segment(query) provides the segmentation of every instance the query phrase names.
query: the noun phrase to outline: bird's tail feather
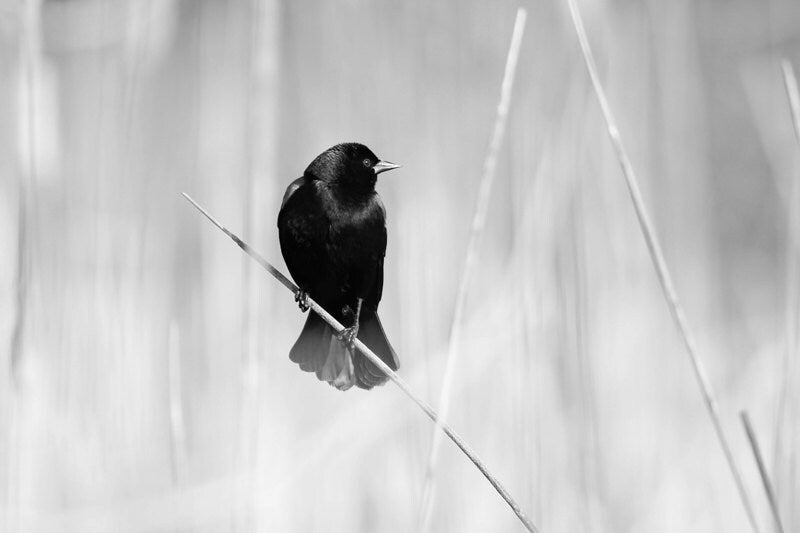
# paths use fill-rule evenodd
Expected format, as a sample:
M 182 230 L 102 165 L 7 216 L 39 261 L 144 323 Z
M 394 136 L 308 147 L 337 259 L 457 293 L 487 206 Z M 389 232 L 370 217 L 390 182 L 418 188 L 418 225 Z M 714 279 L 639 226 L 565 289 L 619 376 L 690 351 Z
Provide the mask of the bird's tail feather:
M 354 376 L 353 357 L 348 348 L 338 338 L 335 331 L 315 313 L 310 313 L 299 337 L 290 351 L 290 360 L 298 364 L 303 371 L 314 372 L 321 381 L 325 381 L 340 390 L 348 390 L 355 382 Z
M 363 389 L 370 389 L 374 386 L 384 384 L 388 377 L 362 354 L 357 351 L 353 352 L 338 338 L 336 332 L 315 313 L 310 313 L 299 337 L 290 351 L 290 360 L 298 364 L 302 370 L 315 373 L 320 381 L 325 381 L 340 390 L 347 390 L 354 384 Z M 385 334 L 377 314 L 373 310 L 363 309 L 360 318 L 358 338 L 375 352 L 392 370 L 397 370 L 399 365 L 397 357 Z
M 323 366 L 315 372 L 319 380 L 327 382 L 336 388 L 343 391 L 351 388 L 354 383 L 354 372 L 352 352 L 333 332 L 331 328 L 331 335 L 329 339 L 329 345 Z
M 369 309 L 363 309 L 360 318 L 358 338 L 374 352 L 387 366 L 396 371 L 399 367 L 399 361 L 387 338 L 377 313 Z M 356 384 L 359 388 L 370 389 L 375 386 L 381 385 L 387 381 L 388 376 L 382 371 L 363 354 L 356 351 L 353 362 L 355 370 Z

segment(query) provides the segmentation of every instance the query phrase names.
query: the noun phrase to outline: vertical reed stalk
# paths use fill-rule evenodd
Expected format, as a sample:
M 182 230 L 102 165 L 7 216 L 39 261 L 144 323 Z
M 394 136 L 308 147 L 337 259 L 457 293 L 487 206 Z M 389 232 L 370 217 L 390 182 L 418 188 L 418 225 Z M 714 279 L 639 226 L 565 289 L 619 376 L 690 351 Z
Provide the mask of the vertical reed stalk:
M 438 431 L 448 416 L 454 371 L 460 350 L 459 344 L 469 288 L 474 277 L 493 184 L 495 176 L 498 156 L 503 143 L 517 63 L 527 16 L 525 9 L 518 7 L 505 67 L 497 113 L 479 188 L 477 203 L 473 219 L 462 273 L 449 334 L 449 343 L 445 368 L 438 405 L 439 414 L 436 420 L 437 430 L 434 432 L 426 469 L 418 519 L 418 529 L 424 533 L 429 532 L 435 489 L 435 470 L 442 439 L 442 432 Z
M 368 347 L 356 338 L 355 347 L 383 372 L 451 439 L 480 471 L 511 508 L 527 530 L 534 533 L 538 530 L 513 498 L 460 436 L 448 425 L 441 421 L 435 410 L 422 400 L 413 392 L 405 381 L 390 368 Z M 183 193 L 185 198 L 219 229 L 235 242 L 239 247 L 290 291 L 295 294 L 299 290 L 297 286 L 242 240 L 219 223 L 187 194 Z M 308 303 L 311 310 L 316 313 L 337 332 L 341 332 L 344 328 L 339 322 L 309 296 Z
M 693 370 L 717 436 L 732 474 L 748 519 L 753 530 L 758 531 L 755 516 L 727 438 L 723 429 L 714 392 L 705 372 L 704 366 L 697 352 L 695 340 L 687 322 L 684 311 L 678 297 L 659 242 L 640 191 L 637 179 L 627 154 L 622 143 L 618 129 L 601 83 L 576 0 L 567 0 L 571 15 L 588 72 L 606 122 L 610 139 L 621 167 L 646 244 L 666 301 L 691 361 Z

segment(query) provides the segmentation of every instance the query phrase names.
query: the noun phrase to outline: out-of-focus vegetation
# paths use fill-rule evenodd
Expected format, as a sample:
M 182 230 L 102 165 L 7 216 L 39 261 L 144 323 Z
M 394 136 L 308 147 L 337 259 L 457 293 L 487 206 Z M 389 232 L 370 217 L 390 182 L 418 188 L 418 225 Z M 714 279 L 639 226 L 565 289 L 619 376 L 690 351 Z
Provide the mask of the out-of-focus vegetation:
M 283 190 L 317 153 L 340 141 L 358 140 L 402 167 L 378 184 L 390 219 L 382 320 L 401 358 L 403 376 L 432 403 L 438 397 L 454 300 L 516 8 L 516 2 L 381 2 L 96 0 L 1 2 L 0 7 L 0 481 L 0 530 L 10 531 L 410 531 L 415 525 L 433 425 L 390 384 L 375 391 L 339 393 L 289 363 L 288 350 L 304 322 L 290 296 L 182 201 L 185 189 L 281 268 L 275 222 Z M 564 1 L 527 1 L 528 23 L 480 261 L 469 299 L 467 325 L 449 418 L 544 531 L 749 531 L 748 524 L 659 288 L 585 71 Z M 798 363 L 798 203 L 800 161 L 779 69 L 780 56 L 800 62 L 800 3 L 789 1 L 585 1 L 580 4 L 604 82 L 719 400 L 723 419 L 763 529 L 771 526 L 768 508 L 737 412 L 748 409 L 774 482 L 786 532 L 800 528 L 800 367 Z M 440 455 L 434 531 L 517 531 L 517 518 L 471 465 L 447 442 Z

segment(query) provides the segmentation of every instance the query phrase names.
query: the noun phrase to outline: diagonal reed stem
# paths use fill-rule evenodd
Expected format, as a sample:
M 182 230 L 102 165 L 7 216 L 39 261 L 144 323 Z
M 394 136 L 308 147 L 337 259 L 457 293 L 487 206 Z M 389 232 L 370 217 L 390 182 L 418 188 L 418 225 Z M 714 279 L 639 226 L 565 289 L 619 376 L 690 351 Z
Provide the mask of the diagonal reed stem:
M 779 510 L 773 489 L 763 459 L 758 442 L 747 412 L 741 410 L 740 416 L 758 468 L 765 491 L 775 522 L 775 528 L 778 533 L 783 533 L 783 527 L 781 522 Z
M 511 508 L 527 530 L 534 533 L 539 531 L 525 514 L 517 503 L 500 482 L 494 476 L 476 454 L 456 432 L 448 425 L 444 423 L 436 424 L 448 436 L 479 470 Z M 236 243 L 241 249 L 295 295 L 299 288 L 246 243 L 219 223 L 202 207 L 187 194 L 182 192 L 184 197 L 208 219 L 213 224 Z M 410 388 L 407 383 L 383 362 L 372 350 L 359 340 L 355 338 L 355 347 L 367 357 L 387 375 L 432 421 L 436 422 L 438 418 L 436 411 L 416 395 Z M 336 331 L 341 332 L 344 328 L 339 322 L 309 296 L 308 301 L 309 307 Z
M 678 297 L 659 242 L 640 191 L 637 179 L 630 161 L 622 143 L 619 132 L 601 83 L 579 10 L 574 0 L 567 0 L 571 15 L 588 72 L 603 115 L 606 122 L 609 136 L 622 170 L 638 220 L 645 241 L 666 301 L 691 361 L 693 370 L 714 428 L 731 472 L 752 529 L 757 532 L 758 528 L 754 513 L 727 438 L 723 429 L 714 392 L 705 372 L 704 366 L 697 352 L 695 340 L 687 322 L 684 311 Z
M 454 371 L 460 350 L 459 345 L 469 287 L 476 271 L 478 255 L 496 171 L 497 161 L 505 132 L 516 68 L 527 16 L 526 10 L 518 7 L 505 67 L 497 113 L 479 188 L 477 204 L 472 222 L 463 271 L 461 277 L 450 330 L 447 356 L 438 405 L 439 416 L 435 421 L 438 429 L 448 417 Z M 429 532 L 435 489 L 435 470 L 442 440 L 442 432 L 434 431 L 427 464 L 419 512 L 418 530 L 424 533 Z

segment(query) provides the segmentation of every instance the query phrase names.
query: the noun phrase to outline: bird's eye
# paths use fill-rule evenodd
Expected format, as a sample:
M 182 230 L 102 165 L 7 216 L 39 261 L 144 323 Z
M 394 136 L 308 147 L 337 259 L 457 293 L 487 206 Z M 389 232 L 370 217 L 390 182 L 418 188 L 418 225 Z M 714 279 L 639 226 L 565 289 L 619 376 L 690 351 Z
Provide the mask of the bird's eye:
M 371 163 L 370 159 L 364 159 L 363 161 L 363 165 L 366 167 L 371 167 L 372 165 L 372 161 Z

